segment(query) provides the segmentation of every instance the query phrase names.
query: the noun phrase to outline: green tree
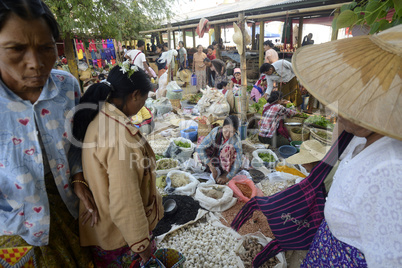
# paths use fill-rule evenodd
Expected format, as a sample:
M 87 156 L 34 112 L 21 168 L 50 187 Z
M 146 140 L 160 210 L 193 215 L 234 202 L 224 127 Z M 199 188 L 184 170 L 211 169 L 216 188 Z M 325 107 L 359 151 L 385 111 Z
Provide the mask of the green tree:
M 334 19 L 332 26 L 334 30 L 336 30 L 347 27 L 352 27 L 356 25 L 366 25 L 370 27 L 370 34 L 373 34 L 377 32 L 382 31 L 402 23 L 402 0 L 361 0 L 359 1 L 354 1 L 350 4 L 346 4 L 341 7 L 340 14 L 337 19 Z M 386 20 L 385 17 L 393 8 L 395 11 L 391 21 Z
M 60 26 L 62 36 L 65 41 L 65 52 L 71 72 L 78 80 L 78 70 L 74 52 L 74 46 L 72 41 L 75 37 L 83 39 L 94 38 L 111 38 L 121 40 L 126 39 L 137 39 L 139 31 L 151 29 L 160 25 L 162 21 L 166 21 L 171 16 L 170 7 L 174 0 L 74 0 L 43 0 L 48 5 L 55 15 Z

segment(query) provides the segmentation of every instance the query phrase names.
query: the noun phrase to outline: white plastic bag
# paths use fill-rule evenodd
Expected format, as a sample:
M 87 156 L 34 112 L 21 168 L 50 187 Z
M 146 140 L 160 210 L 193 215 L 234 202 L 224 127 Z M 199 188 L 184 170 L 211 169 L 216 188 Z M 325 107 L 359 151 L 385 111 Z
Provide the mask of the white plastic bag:
M 186 195 L 190 196 L 193 195 L 197 187 L 200 182 L 193 176 L 190 173 L 178 170 L 173 170 L 168 173 L 167 176 L 166 180 L 167 186 L 165 187 L 165 191 L 170 194 L 182 195 Z M 175 188 L 173 187 L 172 186 L 171 176 L 175 174 L 182 174 L 188 178 L 189 179 L 189 183 L 187 185 L 180 187 Z
M 169 169 L 156 170 L 156 177 L 160 177 L 160 176 L 168 174 L 171 171 L 180 169 L 180 164 L 177 160 L 173 159 L 170 159 L 176 162 L 177 164 L 177 166 L 173 168 Z M 170 158 L 163 158 L 161 159 L 157 161 L 156 162 L 157 165 L 161 160 L 165 160 Z
M 223 116 L 228 116 L 230 111 L 230 107 L 228 102 L 226 100 L 222 100 L 224 101 L 215 102 L 206 109 L 207 113 L 218 117 Z
M 200 203 L 200 206 L 210 211 L 214 211 L 219 212 L 227 210 L 235 205 L 237 201 L 237 198 L 233 197 L 233 190 L 228 187 L 224 185 L 209 185 L 203 184 L 205 185 L 199 185 L 195 193 L 194 199 Z M 202 191 L 209 191 L 213 189 L 224 192 L 221 198 L 217 199 L 207 196 Z
M 207 185 L 216 184 L 215 180 L 212 177 L 210 173 L 204 172 L 197 172 L 192 174 L 196 179 L 200 181 L 200 185 Z
M 166 97 L 169 99 L 182 99 L 183 94 L 182 91 L 183 91 L 177 83 L 176 81 L 170 81 L 166 87 L 167 92 Z
M 179 138 L 173 138 L 169 140 L 171 141 L 169 145 L 169 146 L 163 155 L 168 158 L 178 159 L 182 164 L 183 163 L 192 157 L 192 155 L 195 149 L 195 146 L 191 140 L 181 137 L 177 137 Z M 189 143 L 190 147 L 189 148 L 185 148 L 177 146 L 175 142 L 180 141 L 184 143 Z
M 268 149 L 256 149 L 252 154 L 253 158 L 251 162 L 252 167 L 255 168 L 259 168 L 263 166 L 273 169 L 274 168 L 277 161 L 279 161 L 278 157 L 277 156 L 272 150 Z M 274 156 L 275 160 L 274 162 L 265 162 L 257 155 L 261 153 L 265 153 L 270 154 Z
M 235 248 L 235 251 L 237 255 L 244 254 L 245 250 L 243 243 L 246 239 L 254 238 L 257 239 L 258 243 L 265 247 L 268 243 L 272 241 L 272 239 L 268 237 L 267 237 L 260 232 L 256 232 L 256 233 L 244 235 Z M 273 267 L 275 268 L 286 268 L 287 264 L 284 252 L 279 252 L 276 256 L 279 261 L 279 263 L 278 264 Z
M 159 99 L 153 101 L 153 107 L 155 108 L 157 112 L 157 116 L 161 116 L 172 111 L 172 106 L 170 101 L 169 100 L 169 99 L 163 97 Z
M 208 210 L 216 212 L 221 212 L 226 210 L 230 208 L 236 204 L 237 198 L 233 198 L 233 191 L 229 187 L 222 185 L 207 185 L 199 185 L 196 191 L 194 198 L 195 200 L 199 201 L 200 206 Z M 216 189 L 223 192 L 223 196 L 219 199 L 212 198 L 205 195 L 202 191 L 208 191 L 212 189 Z
M 167 90 L 166 89 L 168 82 L 168 78 L 167 73 L 168 73 L 167 71 L 161 75 L 158 82 L 159 85 L 158 89 L 156 93 L 156 98 L 158 99 L 162 97 L 166 97 Z
M 190 170 L 196 173 L 202 172 L 206 169 L 205 168 L 201 163 L 197 163 L 192 157 L 191 159 L 189 159 L 182 164 L 183 169 L 186 170 Z

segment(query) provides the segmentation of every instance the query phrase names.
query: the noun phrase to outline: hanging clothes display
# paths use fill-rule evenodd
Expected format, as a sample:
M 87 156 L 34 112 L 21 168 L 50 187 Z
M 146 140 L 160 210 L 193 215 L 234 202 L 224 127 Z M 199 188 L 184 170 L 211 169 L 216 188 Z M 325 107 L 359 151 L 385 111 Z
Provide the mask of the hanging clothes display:
M 84 58 L 83 51 L 82 49 L 78 49 L 77 56 L 79 60 L 82 60 Z
M 97 50 L 95 53 L 95 58 L 97 59 L 101 59 L 101 50 Z
M 103 49 L 102 42 L 100 39 L 96 39 L 95 46 L 96 44 L 97 52 L 99 52 Z M 100 54 L 98 58 L 97 56 L 98 60 L 100 58 Z
M 81 48 L 82 52 L 85 52 L 84 46 L 82 40 L 75 39 L 77 40 L 75 40 L 76 44 L 76 48 L 78 52 Z
M 106 40 L 102 39 L 102 48 L 105 49 L 107 48 L 107 44 Z
M 95 40 L 93 39 L 91 40 L 89 40 L 89 50 L 92 54 L 92 52 L 98 50 L 96 49 Z

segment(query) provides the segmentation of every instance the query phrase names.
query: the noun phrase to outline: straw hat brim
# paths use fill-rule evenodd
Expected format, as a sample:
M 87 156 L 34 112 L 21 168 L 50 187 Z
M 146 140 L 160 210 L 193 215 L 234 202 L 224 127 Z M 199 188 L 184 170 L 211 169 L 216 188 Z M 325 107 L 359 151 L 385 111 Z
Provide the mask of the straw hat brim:
M 242 55 L 243 53 L 243 38 L 241 30 L 235 22 L 233 22 L 234 32 L 233 37 L 233 41 L 236 45 L 239 55 Z
M 324 158 L 330 147 L 324 145 L 318 141 L 314 140 L 307 140 L 302 143 L 300 147 L 300 152 L 287 158 L 286 161 L 291 164 L 305 164 L 320 161 Z
M 402 46 L 402 24 L 374 36 L 362 36 L 334 41 L 318 45 L 306 46 L 296 51 L 292 58 L 292 64 L 294 72 L 303 86 L 321 102 L 332 110 L 337 111 L 340 116 L 358 125 L 383 135 L 402 140 Z
M 181 81 L 189 83 L 191 79 L 191 74 L 192 74 L 191 70 L 187 69 L 184 69 L 179 72 L 179 76 Z
M 300 150 L 300 152 L 289 157 L 285 160 L 290 164 L 294 164 L 292 165 L 299 164 L 301 165 L 304 164 L 316 162 L 322 160 L 320 159 L 319 159 L 314 156 L 307 151 L 304 151 Z

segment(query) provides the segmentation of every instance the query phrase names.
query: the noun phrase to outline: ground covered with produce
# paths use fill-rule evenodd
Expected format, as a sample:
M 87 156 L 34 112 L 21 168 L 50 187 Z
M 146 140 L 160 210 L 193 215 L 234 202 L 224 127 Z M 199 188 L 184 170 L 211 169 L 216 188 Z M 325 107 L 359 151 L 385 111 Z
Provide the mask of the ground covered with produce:
M 195 149 L 212 128 L 223 124 L 223 118 L 200 115 L 184 114 L 183 110 L 191 110 L 194 104 L 209 102 L 213 105 L 213 98 L 217 98 L 221 101 L 219 94 L 215 93 L 205 100 L 205 94 L 192 94 L 182 99 L 182 108 L 156 117 L 156 128 L 152 134 L 145 136 L 156 155 L 157 188 L 166 206 L 168 200 L 174 200 L 175 207 L 165 207 L 165 215 L 153 231 L 159 248 L 169 248 L 177 250 L 186 258 L 183 267 L 252 267 L 253 258 L 275 237 L 270 228 L 269 221 L 261 211 L 256 211 L 242 226 L 237 232 L 230 227 L 232 222 L 247 201 L 256 196 L 263 197 L 273 195 L 303 180 L 308 174 L 306 170 L 297 165 L 287 164 L 277 149 L 261 144 L 253 131 L 249 130 L 247 137 L 243 142 L 242 169 L 227 185 L 218 185 L 200 162 Z M 308 139 L 315 139 L 325 144 L 330 142 L 333 125 L 327 118 L 317 115 L 313 116 L 302 113 L 286 120 L 288 131 Z M 260 267 L 277 268 L 298 267 L 285 259 L 290 255 L 296 256 L 299 263 L 306 252 L 290 251 L 279 253 Z M 265 102 L 250 104 L 250 110 L 256 114 L 261 114 Z M 189 140 L 187 134 L 197 132 L 196 140 Z

